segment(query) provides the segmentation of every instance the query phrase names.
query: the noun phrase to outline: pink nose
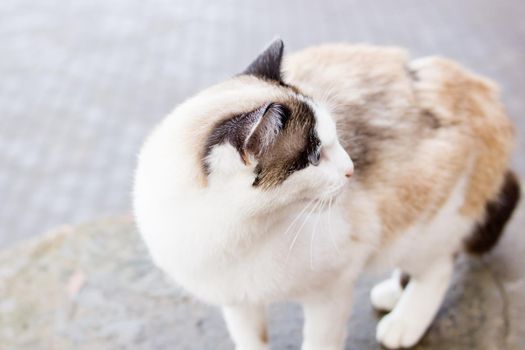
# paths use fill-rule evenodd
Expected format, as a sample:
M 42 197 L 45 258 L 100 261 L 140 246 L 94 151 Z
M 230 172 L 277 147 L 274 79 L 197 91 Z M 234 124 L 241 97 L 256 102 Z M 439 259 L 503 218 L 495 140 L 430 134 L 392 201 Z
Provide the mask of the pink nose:
M 352 167 L 351 169 L 349 169 L 345 172 L 345 176 L 348 178 L 350 178 L 352 176 L 354 171 Z

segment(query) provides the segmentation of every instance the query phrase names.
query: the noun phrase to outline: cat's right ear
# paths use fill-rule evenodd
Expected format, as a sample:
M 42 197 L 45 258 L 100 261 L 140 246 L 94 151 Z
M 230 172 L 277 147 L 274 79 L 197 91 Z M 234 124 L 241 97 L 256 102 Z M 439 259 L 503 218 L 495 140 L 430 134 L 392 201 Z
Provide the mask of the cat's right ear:
M 269 150 L 271 145 L 272 145 L 283 128 L 289 116 L 289 111 L 284 105 L 277 103 L 270 103 L 254 111 L 254 117 L 249 116 L 250 124 L 243 134 L 246 135 L 243 141 L 242 152 L 253 155 L 256 159 Z M 243 160 L 245 157 L 243 154 Z
M 207 140 L 204 157 L 204 169 L 207 174 L 211 172 L 209 161 L 209 157 L 215 147 L 227 142 L 235 148 L 244 164 L 250 164 L 250 158 L 257 160 L 264 154 L 269 151 L 271 147 L 284 127 L 289 117 L 289 111 L 286 106 L 279 103 L 268 103 L 250 112 L 244 113 L 222 122 L 215 127 Z
M 280 39 L 276 39 L 247 67 L 243 74 L 253 75 L 265 79 L 282 83 L 281 66 L 284 48 L 284 42 Z

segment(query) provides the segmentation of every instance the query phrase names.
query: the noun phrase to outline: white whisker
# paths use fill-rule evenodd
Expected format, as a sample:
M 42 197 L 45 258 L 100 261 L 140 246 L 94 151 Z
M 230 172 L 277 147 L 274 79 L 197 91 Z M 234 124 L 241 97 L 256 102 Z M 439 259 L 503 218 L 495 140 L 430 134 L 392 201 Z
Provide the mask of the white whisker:
M 309 201 L 296 217 L 294 219 L 288 227 L 284 233 L 285 236 L 291 229 L 294 225 L 299 219 L 303 213 L 307 210 L 310 205 L 315 202 L 315 199 Z
M 321 203 L 320 209 L 318 212 L 316 221 L 314 225 L 311 237 L 310 244 L 310 266 L 311 270 L 314 270 L 314 262 L 313 264 L 314 256 L 314 242 L 317 230 L 317 227 L 320 220 L 321 214 L 325 204 L 325 200 L 322 200 Z
M 298 239 L 301 234 L 302 230 L 313 213 L 317 211 L 318 216 L 313 227 L 310 243 L 310 265 L 313 270 L 314 250 L 314 243 L 317 232 L 317 227 L 321 217 L 321 213 L 323 212 L 328 200 L 329 202 L 329 211 L 331 211 L 331 205 L 334 200 L 335 195 L 345 184 L 334 184 L 329 187 L 315 199 L 311 200 L 299 213 L 290 224 L 285 231 L 285 235 L 292 231 L 302 217 L 303 220 L 299 226 L 295 231 L 295 234 L 291 242 L 285 261 L 287 264 Z M 331 236 L 332 242 L 337 249 L 333 236 L 333 232 L 330 232 Z M 308 214 L 304 215 L 306 211 Z M 339 249 L 337 253 L 340 253 Z
M 317 201 L 314 205 L 303 220 L 294 237 L 289 248 L 288 254 L 286 260 L 287 263 L 289 259 L 289 258 L 297 240 L 300 234 L 302 229 L 308 220 L 311 215 L 316 209 L 319 205 L 321 203 Z
M 331 239 L 333 245 L 339 257 L 340 255 L 341 257 L 341 252 L 337 244 L 336 244 L 333 230 L 331 214 L 333 197 L 332 199 L 331 197 L 328 204 L 328 227 L 329 235 Z

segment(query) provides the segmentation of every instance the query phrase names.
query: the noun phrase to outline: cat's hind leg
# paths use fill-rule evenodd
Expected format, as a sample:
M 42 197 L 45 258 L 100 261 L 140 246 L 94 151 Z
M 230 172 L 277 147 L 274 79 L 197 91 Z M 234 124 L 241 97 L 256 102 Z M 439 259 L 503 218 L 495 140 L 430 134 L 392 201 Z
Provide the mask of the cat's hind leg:
M 371 290 L 370 297 L 372 305 L 376 310 L 383 311 L 390 311 L 394 309 L 403 292 L 403 289 L 408 281 L 408 275 L 404 274 L 399 269 L 395 269 L 390 277 L 375 285 Z
M 452 256 L 434 261 L 432 265 L 422 273 L 411 277 L 397 304 L 392 311 L 381 319 L 378 325 L 376 335 L 377 340 L 384 346 L 390 349 L 395 349 L 412 347 L 421 339 L 433 320 L 441 304 L 450 282 L 453 271 L 453 266 L 454 262 Z

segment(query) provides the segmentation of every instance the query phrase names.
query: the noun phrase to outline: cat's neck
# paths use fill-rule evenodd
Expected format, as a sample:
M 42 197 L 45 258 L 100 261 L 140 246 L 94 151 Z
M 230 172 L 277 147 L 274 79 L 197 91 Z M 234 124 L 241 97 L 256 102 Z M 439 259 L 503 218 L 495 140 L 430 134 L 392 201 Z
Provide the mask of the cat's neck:
M 204 237 L 216 243 L 220 241 L 231 241 L 238 242 L 244 239 L 253 239 L 263 233 L 269 233 L 277 230 L 283 226 L 288 225 L 292 219 L 307 213 L 315 205 L 310 201 L 298 201 L 291 203 L 278 203 L 262 196 L 255 198 L 248 194 L 236 193 L 228 196 L 224 193 L 197 191 L 191 193 L 187 191 L 182 194 L 177 202 L 180 204 L 174 219 L 183 225 L 178 225 L 181 229 L 179 233 L 183 235 Z M 305 209 L 306 205 L 310 207 Z

